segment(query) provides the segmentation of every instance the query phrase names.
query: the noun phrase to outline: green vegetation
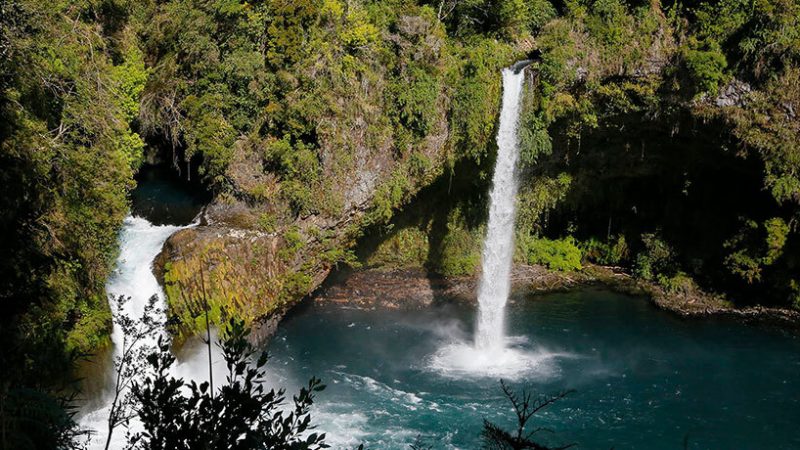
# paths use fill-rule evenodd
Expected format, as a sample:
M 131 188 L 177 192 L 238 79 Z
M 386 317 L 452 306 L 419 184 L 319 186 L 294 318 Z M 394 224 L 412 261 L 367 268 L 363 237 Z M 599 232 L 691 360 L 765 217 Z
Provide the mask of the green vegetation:
M 428 235 L 425 231 L 410 227 L 400 229 L 393 233 L 379 244 L 375 250 L 369 255 L 366 261 L 368 266 L 374 266 L 390 268 L 423 267 L 428 259 L 429 249 Z
M 372 258 L 396 266 L 420 265 L 444 275 L 472 274 L 477 269 L 501 87 L 499 70 L 522 58 L 534 57 L 527 82 L 520 133 L 523 165 L 519 204 L 520 259 L 562 270 L 577 270 L 584 261 L 628 266 L 637 276 L 664 284 L 683 284 L 683 277 L 744 303 L 754 300 L 781 306 L 798 305 L 800 189 L 800 4 L 795 0 L 680 2 L 601 0 L 488 0 L 296 1 L 182 0 L 160 1 L 102 0 L 0 0 L 0 166 L 3 245 L 0 336 L 22 351 L 3 355 L 3 367 L 23 367 L 16 379 L 62 373 L 67 353 L 96 350 L 106 344 L 111 322 L 104 289 L 116 252 L 117 233 L 128 208 L 127 195 L 146 151 L 168 161 L 185 177 L 199 177 L 214 193 L 213 223 L 242 231 L 253 243 L 245 245 L 231 235 L 188 244 L 164 272 L 173 314 L 189 322 L 195 318 L 182 302 L 196 297 L 202 267 L 215 321 L 224 321 L 228 313 L 251 321 L 308 293 L 334 265 L 353 260 L 350 248 L 365 231 L 392 237 Z M 44 366 L 28 349 L 56 345 L 64 354 Z M 401 211 L 422 202 L 429 186 L 435 186 L 436 210 Z
M 725 247 L 732 251 L 726 258 L 725 262 L 730 272 L 752 284 L 762 279 L 762 272 L 765 267 L 774 264 L 782 254 L 790 231 L 789 226 L 780 218 L 772 218 L 767 220 L 760 226 L 755 221 L 749 220 L 744 224 L 740 232 L 731 239 L 725 243 Z
M 523 171 L 518 220 L 518 260 L 573 271 L 583 262 L 626 266 L 637 276 L 675 291 L 696 284 L 744 303 L 752 300 L 790 307 L 797 302 L 798 239 L 796 222 L 800 211 L 800 159 L 798 151 L 800 92 L 797 88 L 800 59 L 800 4 L 790 0 L 747 1 L 739 0 L 693 4 L 605 1 L 565 1 L 553 9 L 542 3 L 498 2 L 494 8 L 482 9 L 483 2 L 440 2 L 439 14 L 450 34 L 460 39 L 481 34 L 514 40 L 539 54 L 526 86 L 520 131 Z M 492 131 L 480 126 L 453 128 L 454 137 L 476 137 Z M 478 117 L 480 101 L 470 98 L 471 109 L 456 108 L 456 113 Z M 485 174 L 490 168 L 475 151 L 461 153 L 482 165 Z M 479 215 L 485 203 L 468 205 L 467 215 Z M 422 227 L 429 241 L 443 230 Z M 443 174 L 451 180 L 475 174 Z M 440 193 L 426 201 L 443 202 Z M 760 194 L 765 187 L 771 199 Z M 657 238 L 651 231 L 663 229 Z
M 606 242 L 596 239 L 591 239 L 583 244 L 582 249 L 586 259 L 594 263 L 609 266 L 613 266 L 621 264 L 629 260 L 630 254 L 629 247 L 624 235 L 619 235 L 615 238 Z
M 518 239 L 518 245 L 519 249 L 526 257 L 526 262 L 530 264 L 536 264 L 543 265 L 552 270 L 561 271 L 572 271 L 582 269 L 582 264 L 583 253 L 573 238 L 571 237 L 553 240 L 545 238 L 527 236 Z
M 395 230 L 395 224 L 391 224 L 385 236 L 379 236 L 380 242 L 364 259 L 367 266 L 388 269 L 415 268 L 424 268 L 434 273 L 449 277 L 471 275 L 476 273 L 479 268 L 483 227 L 473 227 L 466 219 L 460 209 L 457 207 L 450 210 L 442 220 L 444 224 L 439 229 L 439 224 L 429 220 L 420 225 L 399 224 Z
M 116 253 L 117 233 L 127 209 L 126 193 L 133 185 L 132 176 L 142 159 L 144 142 L 133 126 L 139 111 L 139 97 L 149 76 L 135 29 L 124 25 L 125 7 L 106 8 L 96 2 L 2 2 L 0 20 L 2 61 L 0 68 L 0 175 L 4 192 L 0 197 L 2 245 L 4 253 L 0 267 L 3 276 L 2 301 L 4 310 L 0 330 L 4 343 L 35 346 L 44 339 L 55 339 L 47 344 L 79 352 L 95 350 L 105 344 L 110 328 L 110 315 L 103 288 Z M 55 379 L 68 371 L 55 360 L 42 367 L 24 363 L 38 377 Z M 21 368 L 4 359 L 15 352 L 4 353 L 2 366 Z
M 135 379 L 131 389 L 132 399 L 136 406 L 135 413 L 142 423 L 143 430 L 129 437 L 129 449 L 194 449 L 198 448 L 227 449 L 265 448 L 311 450 L 327 448 L 324 433 L 313 432 L 310 413 L 316 395 L 326 387 L 315 377 L 293 397 L 291 407 L 287 409 L 284 390 L 266 389 L 263 384 L 268 357 L 266 352 L 259 353 L 248 340 L 249 330 L 239 321 L 230 320 L 218 344 L 228 371 L 220 389 L 211 382 L 196 383 L 174 378 L 169 372 L 176 360 L 168 343 L 159 340 L 159 349 L 149 354 L 146 361 L 139 361 L 141 371 L 147 370 L 147 375 L 141 379 Z
M 646 281 L 666 280 L 676 275 L 678 271 L 675 259 L 674 250 L 666 243 L 655 234 L 644 234 L 642 240 L 645 249 L 637 255 L 634 266 L 635 274 Z
M 353 263 L 352 246 L 364 232 L 388 238 L 366 262 L 401 267 L 420 265 L 443 275 L 469 275 L 477 270 L 501 88 L 499 70 L 520 59 L 535 58 L 527 79 L 520 133 L 523 182 L 519 193 L 518 259 L 560 270 L 579 270 L 584 262 L 627 266 L 637 276 L 677 291 L 693 284 L 727 295 L 738 304 L 756 302 L 800 308 L 800 3 L 796 0 L 724 0 L 713 2 L 590 0 L 351 0 L 168 0 L 0 0 L 0 217 L 3 242 L 0 336 L 10 350 L 2 354 L 2 399 L 22 388 L 69 373 L 70 355 L 97 350 L 107 343 L 112 324 L 104 288 L 117 252 L 117 233 L 128 208 L 128 195 L 145 154 L 170 161 L 184 178 L 197 177 L 216 194 L 209 212 L 215 225 L 238 233 L 188 234 L 163 272 L 172 313 L 194 330 L 201 326 L 190 302 L 204 286 L 214 322 L 223 323 L 230 314 L 250 322 L 306 295 L 336 263 Z

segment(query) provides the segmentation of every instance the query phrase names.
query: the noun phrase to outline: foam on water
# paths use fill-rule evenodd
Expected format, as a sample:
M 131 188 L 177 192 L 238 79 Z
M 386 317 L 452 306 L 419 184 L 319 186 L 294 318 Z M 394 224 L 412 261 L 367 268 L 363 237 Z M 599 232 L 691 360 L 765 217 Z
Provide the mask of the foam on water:
M 443 346 L 429 360 L 428 367 L 444 376 L 454 378 L 498 378 L 510 380 L 515 380 L 523 378 L 541 381 L 553 378 L 560 374 L 557 359 L 573 356 L 565 353 L 551 352 L 542 348 L 534 349 L 528 349 L 520 347 L 502 347 L 495 351 L 490 352 L 466 342 L 456 342 Z
M 331 370 L 330 375 L 334 377 L 331 381 L 365 393 L 373 398 L 374 404 L 371 409 L 358 411 L 359 407 L 355 404 L 343 402 L 328 402 L 316 404 L 313 415 L 316 423 L 325 425 L 318 430 L 326 433 L 326 442 L 334 448 L 354 448 L 364 442 L 368 448 L 382 448 L 402 442 L 411 441 L 419 434 L 416 430 L 400 426 L 381 427 L 380 433 L 376 435 L 371 419 L 378 417 L 388 417 L 398 420 L 409 412 L 425 409 L 436 411 L 440 405 L 423 399 L 420 395 L 392 387 L 371 377 Z

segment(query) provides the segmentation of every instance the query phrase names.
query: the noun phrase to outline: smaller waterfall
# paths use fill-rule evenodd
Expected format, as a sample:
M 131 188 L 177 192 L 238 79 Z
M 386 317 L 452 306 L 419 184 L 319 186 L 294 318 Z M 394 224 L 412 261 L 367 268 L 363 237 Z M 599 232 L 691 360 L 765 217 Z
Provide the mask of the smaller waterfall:
M 122 313 L 132 318 L 142 317 L 145 307 L 152 296 L 156 295 L 158 299 L 156 305 L 163 315 L 166 306 L 164 294 L 152 271 L 152 262 L 161 250 L 164 243 L 172 234 L 184 227 L 170 225 L 156 226 L 144 218 L 129 216 L 124 222 L 120 238 L 120 252 L 115 273 L 109 280 L 107 284 L 107 293 L 113 300 L 122 295 L 129 298 L 123 305 L 120 312 L 117 303 L 112 300 L 110 305 L 114 316 Z M 112 335 L 112 340 L 116 352 L 120 352 L 123 340 L 122 331 L 119 326 L 115 323 Z M 155 344 L 157 335 L 144 344 Z M 167 318 L 161 317 L 162 322 Z
M 503 347 L 504 334 L 505 308 L 510 289 L 510 275 L 514 250 L 514 229 L 516 213 L 516 197 L 518 189 L 517 162 L 519 157 L 518 134 L 518 125 L 524 76 L 524 70 L 516 70 L 512 67 L 503 70 L 503 99 L 498 131 L 496 139 L 498 147 L 497 159 L 493 176 L 490 202 L 488 226 L 482 253 L 482 274 L 478 290 L 479 312 L 475 342 L 477 347 L 484 349 L 498 349 Z
M 152 272 L 152 262 L 161 250 L 164 243 L 173 233 L 185 227 L 168 225 L 156 226 L 143 218 L 130 216 L 125 219 L 119 239 L 120 249 L 115 271 L 106 284 L 106 289 L 111 299 L 121 296 L 129 297 L 120 310 L 113 300 L 110 305 L 114 316 L 123 313 L 132 318 L 137 319 L 141 317 L 150 298 L 156 294 L 158 298 L 157 307 L 164 312 L 166 305 L 164 292 Z M 104 448 L 107 434 L 107 421 L 112 399 L 110 390 L 93 401 L 89 407 L 79 419 L 80 426 L 93 431 L 87 447 L 92 450 Z M 172 368 L 172 372 L 175 376 L 200 381 L 207 379 L 207 356 L 203 347 L 187 355 Z M 126 444 L 126 430 L 119 426 L 112 437 L 110 449 L 124 449 Z M 112 335 L 114 354 L 118 356 L 122 345 L 122 331 L 115 323 Z M 224 368 L 219 362 L 220 354 L 214 354 L 215 367 Z M 143 344 L 155 344 L 158 335 Z M 136 430 L 138 426 L 135 420 L 130 424 L 132 430 Z M 223 379 L 222 372 L 214 374 Z
M 112 314 L 116 315 L 123 313 L 132 318 L 140 318 L 150 298 L 154 295 L 158 296 L 157 308 L 163 310 L 165 305 L 164 294 L 152 271 L 152 263 L 169 236 L 183 227 L 175 226 L 155 226 L 143 218 L 130 216 L 125 219 L 119 239 L 120 252 L 116 265 L 116 270 L 107 282 L 106 289 L 110 298 L 115 299 L 120 296 L 129 297 L 120 311 L 115 301 L 111 301 Z M 106 440 L 107 430 L 107 421 L 111 403 L 111 392 L 100 398 L 99 408 L 88 412 L 80 420 L 80 425 L 84 428 L 94 431 L 88 444 L 90 449 L 103 449 Z M 123 337 L 121 328 L 115 323 L 112 335 L 115 356 L 119 356 Z M 116 429 L 111 445 L 111 449 L 122 449 L 126 445 L 124 428 Z

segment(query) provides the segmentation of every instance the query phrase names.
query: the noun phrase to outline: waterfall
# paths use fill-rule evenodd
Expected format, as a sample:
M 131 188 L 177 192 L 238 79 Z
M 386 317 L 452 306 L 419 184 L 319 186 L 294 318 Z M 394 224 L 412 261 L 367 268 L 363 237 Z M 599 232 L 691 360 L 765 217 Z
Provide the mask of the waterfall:
M 182 228 L 178 226 L 155 226 L 143 218 L 130 216 L 125 219 L 119 238 L 120 253 L 116 263 L 116 269 L 106 284 L 106 290 L 111 300 L 110 305 L 112 312 L 115 316 L 121 313 L 135 319 L 141 317 L 149 300 L 153 295 L 157 295 L 158 299 L 156 306 L 163 311 L 165 307 L 165 296 L 152 271 L 152 262 L 161 250 L 164 243 L 174 232 Z M 80 427 L 94 431 L 88 444 L 90 449 L 102 449 L 105 444 L 107 432 L 107 422 L 111 401 L 111 391 L 98 398 L 93 408 L 80 418 Z M 112 333 L 112 340 L 115 356 L 119 356 L 121 350 L 123 337 L 121 328 L 115 323 Z M 125 447 L 125 430 L 121 427 L 114 432 L 111 449 L 120 449 Z M 129 298 L 119 310 L 116 300 L 120 295 Z
M 110 306 L 114 316 L 123 313 L 134 320 L 142 317 L 145 307 L 153 295 L 157 296 L 156 306 L 163 314 L 166 310 L 166 298 L 164 293 L 152 271 L 152 264 L 167 239 L 175 232 L 188 227 L 169 225 L 158 226 L 141 217 L 128 216 L 125 220 L 119 237 L 120 253 L 116 262 L 116 268 L 106 285 L 106 290 L 111 301 Z M 113 370 L 107 374 L 105 390 L 87 404 L 79 417 L 79 424 L 83 429 L 92 430 L 87 447 L 91 450 L 104 449 L 107 433 L 107 421 L 112 401 L 113 379 Z M 208 376 L 207 355 L 204 347 L 185 350 L 170 372 L 173 376 L 199 382 L 206 381 Z M 110 449 L 123 449 L 126 444 L 126 428 L 121 426 L 114 431 Z M 123 339 L 123 332 L 115 322 L 112 335 L 115 356 L 120 356 Z M 215 378 L 223 379 L 223 367 L 220 363 L 221 356 L 215 348 L 214 354 Z M 139 431 L 139 423 L 134 418 L 127 429 Z M 116 300 L 120 295 L 129 299 L 119 309 Z M 158 335 L 155 335 L 141 344 L 155 345 Z
M 111 311 L 116 317 L 121 312 L 134 319 L 142 317 L 145 307 L 153 295 L 157 295 L 156 307 L 163 313 L 166 309 L 165 295 L 152 271 L 152 264 L 167 239 L 175 232 L 186 227 L 169 225 L 157 226 L 143 218 L 130 216 L 125 219 L 119 238 L 120 253 L 116 263 L 116 269 L 106 284 L 106 290 L 111 300 Z M 104 449 L 107 433 L 107 421 L 112 399 L 113 374 L 109 372 L 104 392 L 87 404 L 79 418 L 80 427 L 92 431 L 88 445 L 89 449 Z M 184 352 L 170 371 L 173 376 L 199 382 L 207 380 L 208 372 L 206 348 L 198 347 Z M 123 449 L 126 444 L 126 427 L 118 427 L 112 437 L 110 449 Z M 122 330 L 115 324 L 112 333 L 112 340 L 115 356 L 119 356 L 123 340 Z M 224 366 L 219 363 L 221 355 L 215 348 L 214 355 L 214 376 L 222 378 Z M 129 298 L 119 310 L 116 300 L 120 295 Z M 142 344 L 154 345 L 159 336 L 155 335 Z M 139 424 L 134 419 L 128 427 L 132 430 L 138 430 Z
M 504 335 L 505 307 L 510 289 L 510 274 L 514 249 L 514 231 L 516 212 L 516 197 L 518 189 L 517 163 L 519 156 L 518 136 L 517 132 L 524 77 L 524 70 L 503 69 L 503 94 L 498 133 L 496 139 L 498 150 L 491 188 L 488 226 L 482 253 L 482 273 L 478 291 L 479 311 L 475 341 L 477 347 L 483 349 L 498 349 L 504 346 Z
M 150 298 L 155 294 L 158 298 L 156 306 L 163 316 L 166 307 L 165 296 L 157 280 L 152 272 L 152 263 L 162 248 L 165 241 L 175 232 L 183 227 L 170 225 L 158 226 L 153 225 L 144 218 L 129 216 L 124 222 L 120 237 L 120 252 L 116 265 L 116 270 L 105 286 L 111 302 L 110 306 L 114 315 L 122 313 L 132 318 L 140 318 Z M 121 328 L 116 323 L 111 336 L 117 357 L 121 350 L 123 337 Z M 115 300 L 121 296 L 129 298 L 123 305 L 120 311 Z M 156 344 L 157 336 L 153 336 L 146 344 Z M 167 317 L 160 317 L 163 322 Z
M 499 125 L 496 138 L 498 150 L 490 195 L 489 218 L 482 253 L 482 272 L 478 290 L 479 308 L 474 338 L 470 339 L 460 333 L 442 333 L 449 336 L 445 344 L 430 358 L 428 367 L 448 377 L 486 377 L 510 379 L 529 377 L 548 378 L 558 371 L 553 364 L 554 359 L 563 355 L 532 344 L 526 336 L 505 336 L 505 311 L 511 285 L 510 276 L 514 251 L 514 234 L 518 185 L 517 164 L 519 157 L 518 126 L 524 77 L 523 69 L 531 61 L 521 61 L 502 71 L 503 93 Z

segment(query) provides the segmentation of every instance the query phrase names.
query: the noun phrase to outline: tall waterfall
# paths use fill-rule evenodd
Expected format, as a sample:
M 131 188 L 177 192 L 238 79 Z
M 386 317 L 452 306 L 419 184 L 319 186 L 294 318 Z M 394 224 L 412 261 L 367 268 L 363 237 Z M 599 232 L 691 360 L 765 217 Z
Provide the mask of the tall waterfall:
M 551 377 L 556 370 L 552 363 L 553 359 L 562 355 L 534 345 L 524 336 L 506 337 L 505 322 L 505 311 L 510 289 L 510 275 L 514 250 L 514 234 L 518 185 L 517 164 L 519 157 L 518 126 L 524 77 L 523 68 L 532 61 L 521 61 L 502 72 L 503 88 L 502 106 L 497 137 L 498 151 L 490 196 L 489 220 L 482 253 L 482 273 L 478 291 L 479 308 L 475 335 L 472 340 L 459 332 L 442 332 L 450 340 L 431 357 L 428 367 L 447 376 L 487 377 L 513 379 L 523 376 Z
M 503 96 L 499 127 L 496 139 L 498 150 L 490 195 L 490 202 L 488 226 L 482 253 L 482 273 L 478 291 L 479 311 L 475 341 L 477 347 L 483 349 L 503 348 L 504 334 L 505 308 L 510 288 L 510 274 L 514 249 L 514 229 L 516 213 L 516 197 L 518 189 L 517 162 L 519 157 L 518 134 L 517 133 L 524 77 L 524 71 L 508 68 L 503 70 Z

